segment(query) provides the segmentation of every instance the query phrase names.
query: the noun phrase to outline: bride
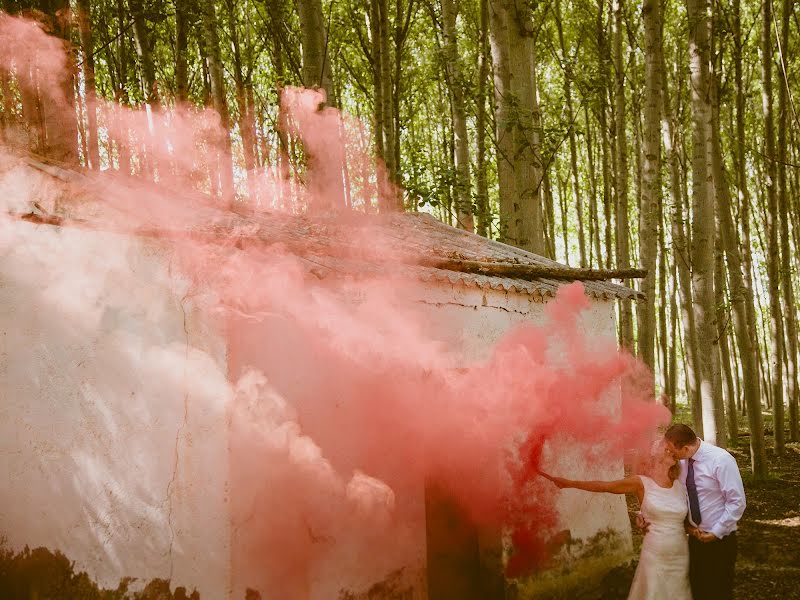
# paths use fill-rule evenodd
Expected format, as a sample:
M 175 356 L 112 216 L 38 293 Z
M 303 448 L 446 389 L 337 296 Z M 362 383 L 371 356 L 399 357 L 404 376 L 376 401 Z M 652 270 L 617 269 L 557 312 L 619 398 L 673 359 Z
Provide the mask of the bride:
M 592 492 L 601 492 L 621 494 L 635 494 L 639 501 L 646 532 L 642 546 L 640 558 L 629 595 L 627 600 L 691 600 L 689 577 L 689 552 L 686 531 L 684 524 L 688 510 L 686 488 L 678 479 L 681 467 L 663 442 L 656 446 L 645 469 L 646 475 L 634 475 L 617 481 L 575 481 L 542 474 L 559 488 L 574 488 Z

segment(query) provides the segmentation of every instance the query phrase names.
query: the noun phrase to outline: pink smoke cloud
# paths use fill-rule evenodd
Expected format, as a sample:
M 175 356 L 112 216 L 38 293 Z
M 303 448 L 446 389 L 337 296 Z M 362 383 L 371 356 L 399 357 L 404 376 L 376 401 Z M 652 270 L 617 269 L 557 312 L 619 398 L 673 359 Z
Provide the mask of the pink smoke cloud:
M 514 549 L 506 568 L 509 576 L 527 575 L 549 562 L 560 527 L 557 490 L 537 474 L 546 464 L 546 447 L 568 444 L 581 449 L 586 466 L 617 461 L 623 452 L 647 447 L 657 427 L 669 421 L 667 409 L 652 400 L 642 365 L 610 341 L 588 337 L 580 323 L 590 303 L 580 283 L 562 286 L 547 307 L 545 323 L 524 325 L 507 332 L 486 360 L 469 362 L 432 333 L 429 314 L 411 299 L 427 292 L 422 282 L 392 274 L 398 244 L 370 221 L 346 211 L 324 222 L 353 234 L 336 251 L 353 260 L 367 256 L 381 267 L 368 276 L 316 279 L 301 256 L 311 243 L 300 235 L 293 244 L 257 239 L 258 225 L 192 189 L 209 189 L 225 133 L 215 112 L 179 108 L 154 114 L 99 102 L 109 136 L 129 155 L 144 154 L 158 173 L 159 186 L 109 170 L 67 187 L 66 198 L 95 198 L 63 207 L 66 224 L 154 236 L 166 245 L 182 285 L 188 280 L 199 309 L 225 323 L 231 403 L 232 518 L 242 535 L 239 559 L 243 569 L 261 568 L 289 597 L 302 597 L 310 564 L 323 559 L 325 549 L 358 531 L 362 548 L 386 539 L 411 547 L 407 524 L 420 518 L 408 500 L 423 481 L 432 481 L 460 504 L 479 530 L 510 530 Z M 318 112 L 318 93 L 290 88 L 283 94 L 290 133 L 299 139 L 317 164 L 306 189 L 265 169 L 257 174 L 262 205 L 235 207 L 255 212 L 258 218 L 282 218 L 262 211 L 284 205 L 277 196 L 296 198 L 301 207 L 337 207 L 337 167 L 345 156 L 340 114 L 330 108 Z M 58 103 L 67 66 L 63 46 L 30 22 L 0 14 L 0 67 L 13 74 L 35 70 L 42 85 L 37 92 Z M 353 162 L 362 173 L 377 167 L 366 153 Z M 608 408 L 608 398 L 620 390 L 622 414 Z M 58 260 L 42 257 L 44 273 L 59 268 Z M 25 63 L 11 48 L 27 48 Z M 369 199 L 355 199 L 349 204 L 369 206 Z

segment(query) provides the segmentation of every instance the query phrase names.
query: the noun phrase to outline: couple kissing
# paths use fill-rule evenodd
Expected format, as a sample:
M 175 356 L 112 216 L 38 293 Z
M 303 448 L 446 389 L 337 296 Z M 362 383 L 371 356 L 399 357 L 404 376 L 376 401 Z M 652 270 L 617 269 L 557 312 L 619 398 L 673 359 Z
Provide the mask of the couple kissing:
M 727 600 L 733 598 L 734 571 L 737 552 L 736 528 L 746 506 L 742 479 L 735 458 L 725 450 L 703 441 L 687 425 L 675 424 L 667 429 L 662 440 L 655 445 L 642 474 L 637 474 L 617 481 L 576 481 L 542 474 L 560 488 L 573 488 L 587 491 L 636 495 L 642 511 L 637 515 L 637 525 L 645 531 L 639 562 L 627 600 Z

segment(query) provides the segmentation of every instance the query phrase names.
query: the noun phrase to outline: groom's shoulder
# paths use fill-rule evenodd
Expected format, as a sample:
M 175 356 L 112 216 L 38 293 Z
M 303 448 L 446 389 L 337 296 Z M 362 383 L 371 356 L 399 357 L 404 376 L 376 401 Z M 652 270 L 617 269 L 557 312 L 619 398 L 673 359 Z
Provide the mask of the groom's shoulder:
M 728 450 L 711 444 L 707 444 L 709 454 L 717 460 L 731 462 L 735 464 L 737 463 L 736 459 Z

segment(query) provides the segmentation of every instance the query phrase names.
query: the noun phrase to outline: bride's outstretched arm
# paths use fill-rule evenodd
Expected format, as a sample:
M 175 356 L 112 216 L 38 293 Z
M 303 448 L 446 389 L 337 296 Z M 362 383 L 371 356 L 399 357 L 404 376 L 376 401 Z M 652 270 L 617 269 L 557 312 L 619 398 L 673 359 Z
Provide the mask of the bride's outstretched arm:
M 542 472 L 541 475 L 554 483 L 559 489 L 572 488 L 593 492 L 597 492 L 640 495 L 643 485 L 639 476 L 633 475 L 623 479 L 610 481 L 590 481 L 572 480 L 551 476 Z

